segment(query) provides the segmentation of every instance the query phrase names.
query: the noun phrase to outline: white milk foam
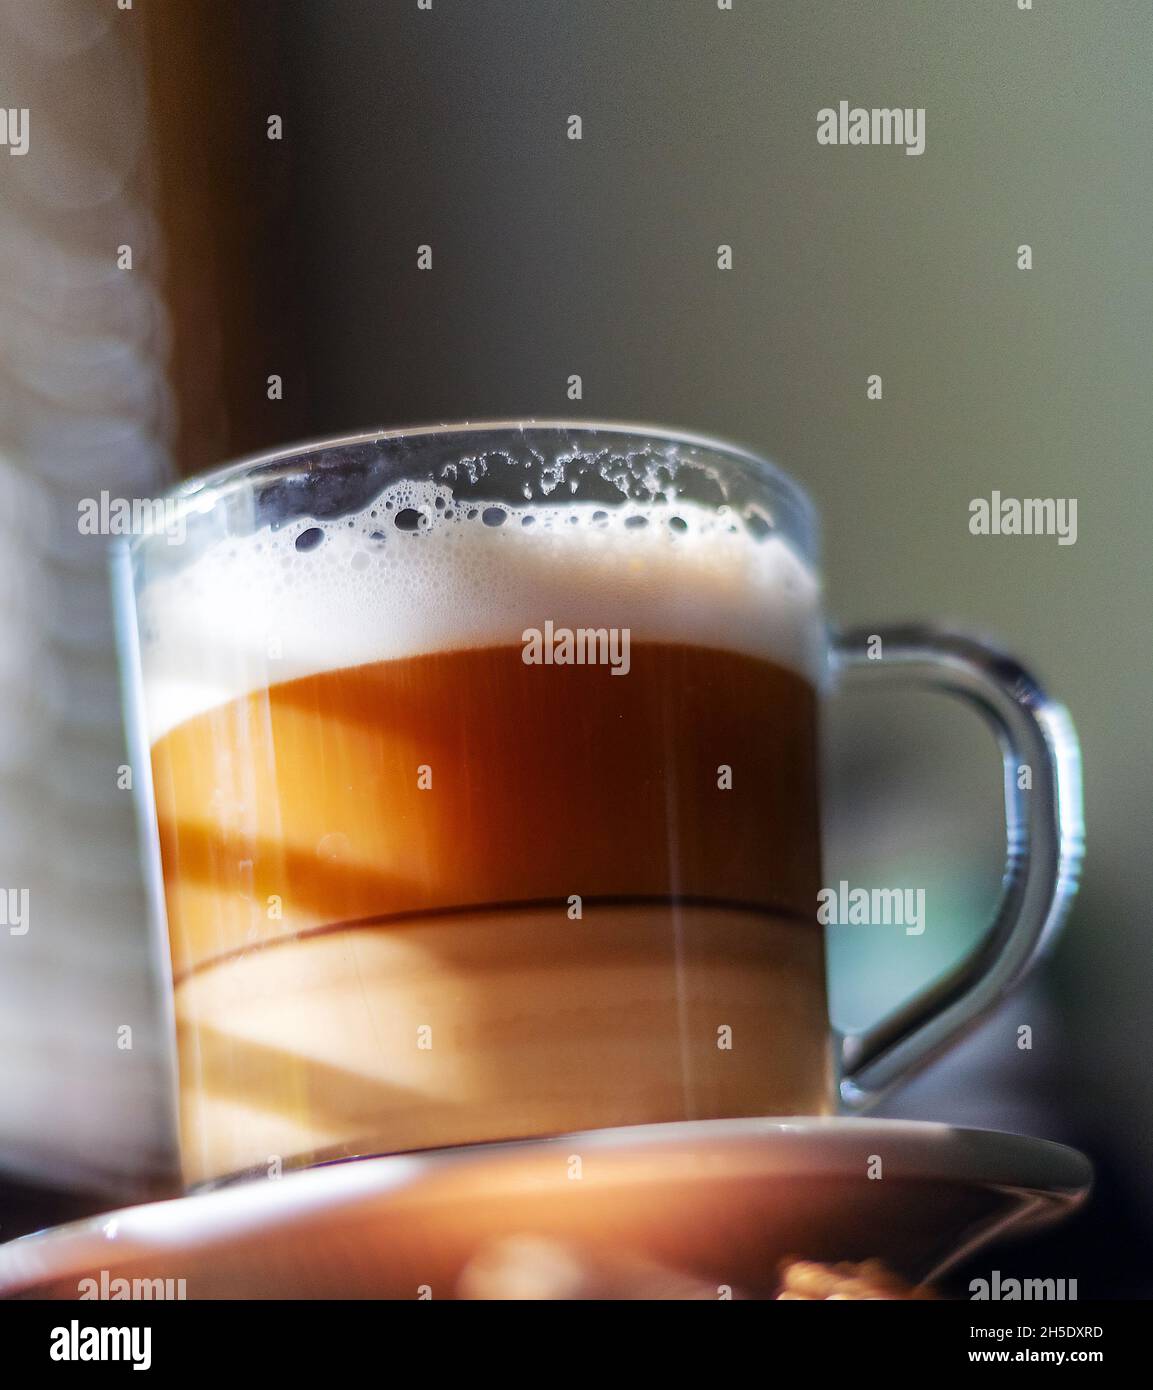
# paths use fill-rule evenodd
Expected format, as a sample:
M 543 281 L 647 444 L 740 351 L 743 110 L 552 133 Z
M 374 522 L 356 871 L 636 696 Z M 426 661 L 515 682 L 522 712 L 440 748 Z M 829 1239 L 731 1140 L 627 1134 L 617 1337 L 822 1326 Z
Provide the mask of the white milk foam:
M 245 538 L 218 542 L 176 574 L 151 582 L 139 596 L 145 700 L 152 741 L 197 714 L 263 687 L 332 669 L 440 651 L 500 645 L 519 646 L 527 628 L 629 628 L 632 643 L 657 640 L 733 651 L 769 659 L 821 683 L 824 643 L 817 578 L 785 541 L 771 533 L 758 539 L 733 513 L 686 503 L 630 503 L 609 509 L 590 503 L 513 507 L 457 502 L 441 483 L 396 483 L 361 514 L 323 523 L 304 518 Z

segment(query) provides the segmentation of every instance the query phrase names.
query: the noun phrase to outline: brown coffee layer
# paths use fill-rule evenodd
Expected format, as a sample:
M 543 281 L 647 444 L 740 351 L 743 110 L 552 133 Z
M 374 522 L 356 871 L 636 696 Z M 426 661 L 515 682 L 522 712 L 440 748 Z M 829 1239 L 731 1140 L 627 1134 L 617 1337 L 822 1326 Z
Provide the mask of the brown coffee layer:
M 525 666 L 520 646 L 446 652 L 334 671 L 266 688 L 192 718 L 156 742 L 153 767 L 175 977 L 259 946 L 348 923 L 407 918 L 492 903 L 567 902 L 570 897 L 742 902 L 772 914 L 812 920 L 819 875 L 813 688 L 793 671 L 748 656 L 698 647 L 635 643 L 628 675 L 614 676 L 607 666 Z

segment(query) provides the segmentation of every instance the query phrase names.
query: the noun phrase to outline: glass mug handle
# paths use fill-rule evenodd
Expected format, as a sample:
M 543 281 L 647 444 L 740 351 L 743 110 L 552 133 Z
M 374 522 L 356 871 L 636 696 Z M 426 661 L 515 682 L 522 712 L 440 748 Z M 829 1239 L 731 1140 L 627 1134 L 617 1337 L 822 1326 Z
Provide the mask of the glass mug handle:
M 1059 928 L 1076 889 L 1083 848 L 1079 742 L 1065 708 L 1051 700 L 1033 677 L 1011 657 L 978 640 L 920 625 L 847 632 L 833 639 L 833 684 L 864 690 L 891 687 L 933 688 L 958 696 L 978 709 L 994 730 L 1003 756 L 1007 851 L 1000 896 L 992 925 L 978 945 L 952 970 L 871 1027 L 840 1039 L 840 1099 L 848 1109 L 864 1110 L 898 1082 L 946 1048 L 977 1021 L 1020 980 Z M 1019 770 L 1027 765 L 1031 772 L 1031 788 L 1021 789 Z

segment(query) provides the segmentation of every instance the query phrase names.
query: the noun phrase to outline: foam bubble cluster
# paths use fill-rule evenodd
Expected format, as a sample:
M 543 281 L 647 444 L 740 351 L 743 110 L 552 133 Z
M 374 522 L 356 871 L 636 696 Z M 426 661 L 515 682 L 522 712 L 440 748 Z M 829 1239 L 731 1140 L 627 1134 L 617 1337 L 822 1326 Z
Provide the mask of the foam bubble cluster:
M 364 512 L 334 520 L 297 519 L 281 528 L 216 542 L 178 572 L 149 582 L 139 596 L 145 698 L 152 740 L 194 715 L 265 686 L 342 667 L 460 648 L 521 645 L 524 629 L 553 626 L 630 628 L 632 642 L 665 641 L 738 651 L 774 661 L 818 680 L 823 651 L 815 574 L 763 518 L 681 502 L 640 502 L 608 507 L 586 502 L 509 505 L 460 501 L 444 483 L 403 481 L 388 488 Z

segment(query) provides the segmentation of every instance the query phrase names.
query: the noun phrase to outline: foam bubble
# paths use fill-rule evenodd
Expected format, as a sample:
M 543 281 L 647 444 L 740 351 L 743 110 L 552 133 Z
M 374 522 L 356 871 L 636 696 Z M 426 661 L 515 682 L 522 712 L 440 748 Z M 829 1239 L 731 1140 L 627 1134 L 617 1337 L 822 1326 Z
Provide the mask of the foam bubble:
M 396 483 L 359 515 L 326 521 L 303 517 L 274 532 L 218 541 L 180 571 L 148 583 L 139 596 L 146 709 L 152 740 L 197 714 L 265 686 L 337 668 L 458 648 L 521 644 L 525 628 L 629 627 L 632 641 L 668 641 L 736 651 L 776 661 L 818 682 L 823 649 L 817 579 L 792 548 L 761 520 L 682 501 L 631 503 L 609 509 L 595 503 L 499 505 L 459 501 L 443 483 Z

